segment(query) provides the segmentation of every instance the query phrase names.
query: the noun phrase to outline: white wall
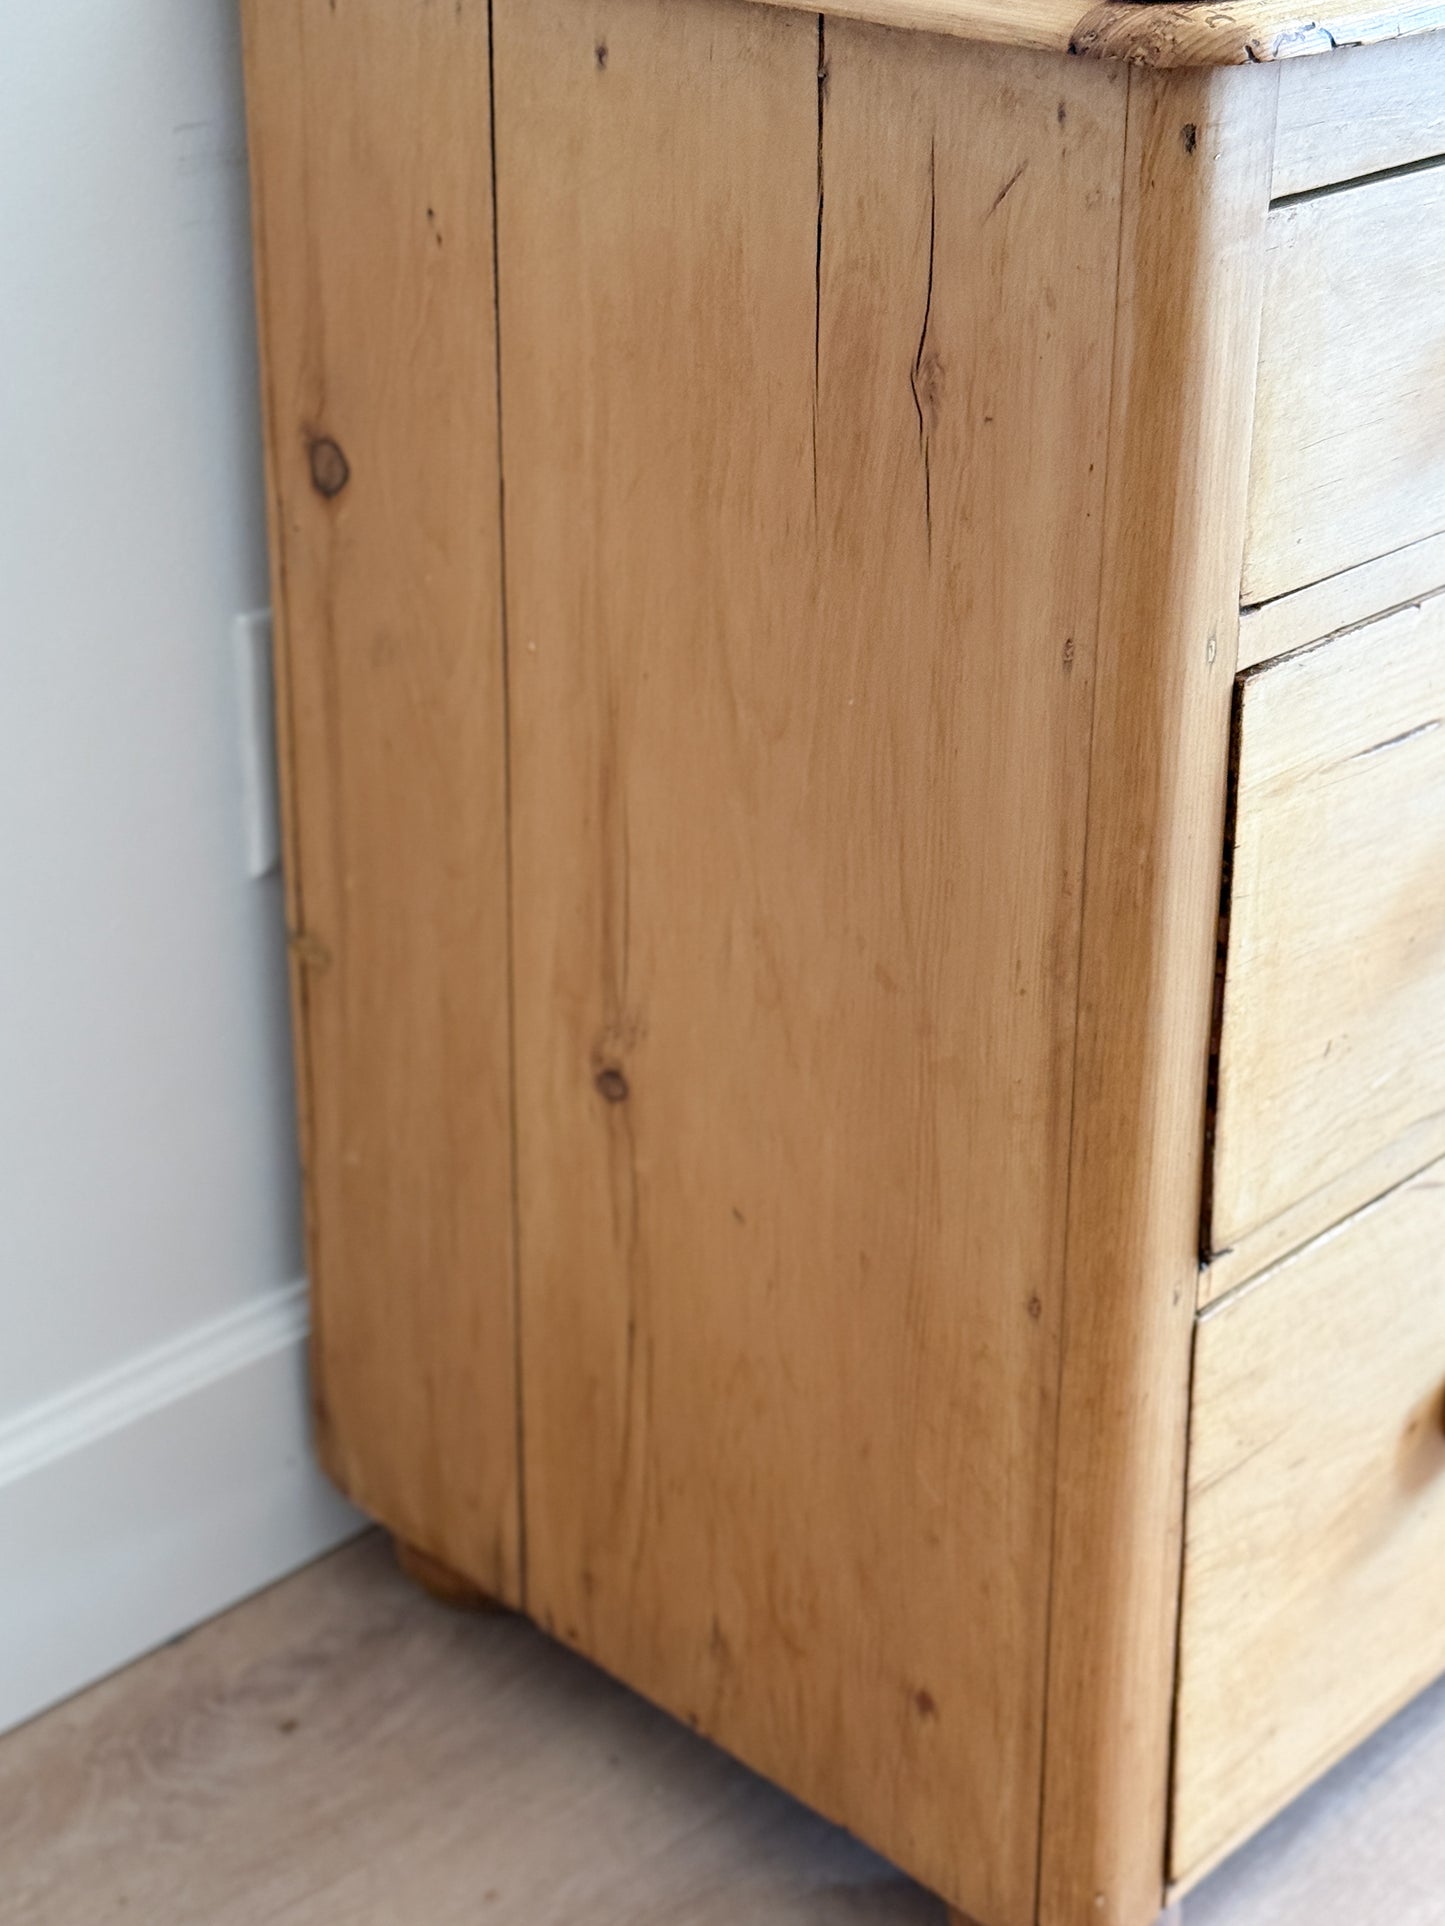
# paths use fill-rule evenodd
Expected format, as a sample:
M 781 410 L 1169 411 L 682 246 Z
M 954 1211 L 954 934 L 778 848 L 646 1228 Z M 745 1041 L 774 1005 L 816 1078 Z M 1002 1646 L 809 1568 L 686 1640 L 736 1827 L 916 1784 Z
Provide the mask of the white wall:
M 279 882 L 246 877 L 232 619 L 267 601 L 236 0 L 46 0 L 43 5 L 0 4 L 0 1544 L 0 1724 L 15 1719 L 331 1542 L 353 1524 L 305 1461 L 302 1443 L 300 1248 Z

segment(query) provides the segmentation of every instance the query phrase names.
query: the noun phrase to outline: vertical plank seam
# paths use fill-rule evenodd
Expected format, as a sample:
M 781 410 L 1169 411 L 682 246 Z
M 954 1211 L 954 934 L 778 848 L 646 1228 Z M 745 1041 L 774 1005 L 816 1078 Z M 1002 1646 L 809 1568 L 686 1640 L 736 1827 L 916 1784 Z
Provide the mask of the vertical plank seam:
M 487 68 L 492 260 L 493 334 L 498 493 L 497 497 L 500 624 L 507 1017 L 507 1063 L 511 1268 L 517 1582 L 518 1608 L 527 1608 L 528 1579 L 524 1439 L 524 1403 L 517 1060 L 515 907 L 514 896 L 511 692 L 502 365 L 495 28 L 495 0 L 487 0 Z
M 1040 1926 L 1048 1803 L 1050 1713 L 1053 1678 L 1053 1647 L 1060 1520 L 1060 1455 L 1062 1450 L 1064 1389 L 1068 1343 L 1069 1286 L 1076 1129 L 1084 998 L 1084 961 L 1089 875 L 1090 832 L 1094 783 L 1094 752 L 1101 656 L 1104 648 L 1103 622 L 1111 490 L 1117 485 L 1114 404 L 1119 362 L 1125 237 L 1129 200 L 1129 173 L 1135 104 L 1134 74 L 1131 68 L 1126 85 L 1123 134 L 1120 151 L 1120 185 L 1115 267 L 1115 291 L 1105 412 L 1106 432 L 1105 474 L 1100 501 L 1101 522 L 1094 606 L 1094 640 L 1079 899 L 1076 939 L 1074 1020 L 1064 1194 L 1064 1238 L 1058 1360 L 1056 1369 L 1048 1576 L 1044 1623 L 1043 1698 L 1033 1912 L 1036 1926 Z

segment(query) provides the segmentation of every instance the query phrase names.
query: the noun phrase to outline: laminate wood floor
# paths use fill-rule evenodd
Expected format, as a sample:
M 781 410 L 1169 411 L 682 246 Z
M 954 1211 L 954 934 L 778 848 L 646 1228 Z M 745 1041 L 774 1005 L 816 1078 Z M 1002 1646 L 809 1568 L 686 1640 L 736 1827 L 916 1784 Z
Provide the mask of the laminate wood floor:
M 10 1926 L 622 1926 L 941 1926 L 941 1908 L 868 1852 L 517 1619 L 455 1615 L 427 1600 L 396 1572 L 386 1542 L 369 1536 L 0 1741 L 0 1920 Z M 1445 1911 L 1445 1689 L 1420 1701 L 1220 1872 L 1187 1903 L 1187 1926 L 1440 1926 Z

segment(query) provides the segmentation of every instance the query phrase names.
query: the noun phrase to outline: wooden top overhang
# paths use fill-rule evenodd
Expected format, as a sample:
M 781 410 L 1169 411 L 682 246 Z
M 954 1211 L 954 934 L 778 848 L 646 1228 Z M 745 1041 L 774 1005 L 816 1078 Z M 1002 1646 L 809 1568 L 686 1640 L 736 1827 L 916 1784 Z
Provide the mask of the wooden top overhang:
M 1305 56 L 1445 29 L 1445 0 L 1389 8 L 1329 0 L 1312 10 L 1295 0 L 1138 0 L 1068 0 L 824 0 L 822 7 L 799 0 L 758 0 L 768 4 L 992 43 L 1168 68 L 1237 65 Z

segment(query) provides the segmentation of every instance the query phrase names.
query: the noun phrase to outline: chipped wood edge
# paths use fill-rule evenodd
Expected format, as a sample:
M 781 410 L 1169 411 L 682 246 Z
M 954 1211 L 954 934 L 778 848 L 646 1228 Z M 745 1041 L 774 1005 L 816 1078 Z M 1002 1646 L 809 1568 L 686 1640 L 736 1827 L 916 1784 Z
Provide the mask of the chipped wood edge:
M 1445 5 L 1437 3 L 1395 7 L 1337 4 L 1306 12 L 1295 0 L 1226 0 L 1219 6 L 1193 0 L 1167 6 L 1151 0 L 1102 0 L 1079 21 L 1069 51 L 1101 58 L 1116 58 L 1162 69 L 1271 63 L 1445 29 Z

